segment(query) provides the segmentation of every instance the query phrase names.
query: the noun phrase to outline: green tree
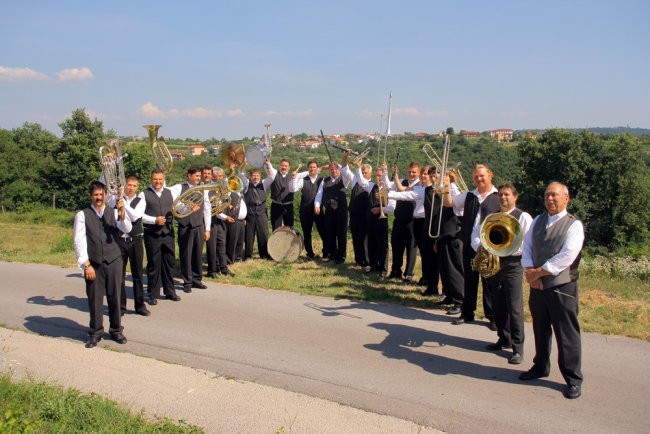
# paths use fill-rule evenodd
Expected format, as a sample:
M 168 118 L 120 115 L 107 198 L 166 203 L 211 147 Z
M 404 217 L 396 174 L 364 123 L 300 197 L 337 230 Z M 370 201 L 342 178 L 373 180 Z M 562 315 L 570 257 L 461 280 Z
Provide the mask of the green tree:
M 90 182 L 98 179 L 100 171 L 98 157 L 99 146 L 103 145 L 107 137 L 103 130 L 102 122 L 96 119 L 92 121 L 82 107 L 73 111 L 72 116 L 59 124 L 63 133 L 63 137 L 53 152 L 55 164 L 48 178 L 50 182 L 49 187 L 56 196 L 58 206 L 71 210 L 79 209 L 88 204 L 88 194 L 87 189 Z

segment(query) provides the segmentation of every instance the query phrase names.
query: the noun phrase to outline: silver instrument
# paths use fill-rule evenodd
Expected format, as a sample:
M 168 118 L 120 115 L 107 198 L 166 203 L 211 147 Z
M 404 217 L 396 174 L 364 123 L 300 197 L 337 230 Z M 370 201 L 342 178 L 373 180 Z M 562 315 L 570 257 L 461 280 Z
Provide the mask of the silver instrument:
M 271 139 L 268 131 L 271 124 L 265 124 L 266 132 L 264 142 L 256 142 L 247 146 L 246 153 L 246 160 L 249 165 L 254 168 L 262 168 L 266 160 L 270 158 L 272 151 Z
M 121 143 L 119 139 L 112 139 L 107 141 L 107 144 L 99 148 L 99 157 L 103 180 L 109 194 L 117 196 L 121 196 L 122 192 L 120 190 L 124 188 L 126 184 L 123 160 L 128 154 L 122 154 Z
M 158 131 L 161 125 L 146 125 L 142 126 L 148 131 L 148 134 L 156 167 L 163 171 L 164 175 L 172 171 L 173 165 L 173 159 L 165 143 L 162 139 L 158 139 Z
M 435 201 L 435 197 L 432 198 L 428 231 L 428 236 L 433 239 L 439 238 L 441 234 L 442 215 L 443 215 L 442 195 L 445 188 L 444 183 L 444 179 L 446 175 L 448 158 L 449 155 L 450 143 L 449 135 L 447 133 L 445 136 L 443 151 L 443 156 L 439 160 L 439 166 L 437 166 L 439 176 L 438 183 L 434 187 L 434 194 L 440 196 L 441 202 L 435 232 L 433 226 L 434 215 L 433 217 Z

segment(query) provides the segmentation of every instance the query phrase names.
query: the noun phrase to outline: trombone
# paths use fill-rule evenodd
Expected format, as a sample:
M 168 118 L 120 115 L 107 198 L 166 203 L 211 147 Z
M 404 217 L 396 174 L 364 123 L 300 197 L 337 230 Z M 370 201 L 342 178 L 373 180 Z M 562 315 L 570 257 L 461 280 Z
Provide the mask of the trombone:
M 440 173 L 442 168 L 442 160 L 432 146 L 428 143 L 423 146 L 422 150 L 429 159 L 438 172 Z M 450 168 L 448 167 L 446 171 L 453 174 L 455 177 L 455 183 L 459 188 L 460 192 L 464 192 L 469 191 L 468 187 L 464 180 L 460 171 L 460 167 L 461 163 L 459 162 Z
M 447 174 L 447 167 L 450 145 L 449 135 L 445 133 L 445 137 L 442 158 L 439 158 L 431 146 L 427 144 L 422 148 L 425 153 L 430 159 L 432 163 L 436 168 L 438 170 L 439 178 L 437 185 L 434 185 L 434 194 L 440 196 L 440 211 L 438 214 L 437 228 L 435 232 L 432 232 L 434 215 L 433 214 L 435 206 L 435 196 L 432 198 L 428 231 L 428 236 L 433 239 L 438 239 L 441 234 L 442 215 L 443 213 L 442 194 L 444 194 L 445 185 L 444 184 L 444 179 Z M 426 146 L 428 146 L 437 159 L 432 158 L 427 151 Z

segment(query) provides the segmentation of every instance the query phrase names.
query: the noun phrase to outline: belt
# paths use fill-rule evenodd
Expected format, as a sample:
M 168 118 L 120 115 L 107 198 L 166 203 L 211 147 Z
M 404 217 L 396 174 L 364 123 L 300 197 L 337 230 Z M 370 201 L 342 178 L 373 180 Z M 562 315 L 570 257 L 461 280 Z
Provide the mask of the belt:
M 125 242 L 129 243 L 139 239 L 142 238 L 143 235 L 141 233 L 140 235 L 136 235 L 132 237 L 131 236 L 121 237 L 121 239 Z
M 272 203 L 283 205 L 292 205 L 293 203 L 293 201 L 289 202 L 282 202 L 274 200 L 272 200 Z

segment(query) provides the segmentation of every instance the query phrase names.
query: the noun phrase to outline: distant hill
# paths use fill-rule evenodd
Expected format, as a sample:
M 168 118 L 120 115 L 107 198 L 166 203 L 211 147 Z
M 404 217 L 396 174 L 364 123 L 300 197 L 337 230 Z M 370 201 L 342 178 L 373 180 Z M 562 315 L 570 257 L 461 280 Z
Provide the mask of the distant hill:
M 573 132 L 578 133 L 586 129 L 587 130 L 596 134 L 609 135 L 623 134 L 627 133 L 634 136 L 639 136 L 650 135 L 650 129 L 641 128 L 637 128 L 618 126 L 620 127 L 594 127 L 582 128 L 566 129 Z M 545 131 L 545 129 L 525 129 L 523 130 L 516 130 L 515 132 L 519 134 L 529 132 L 534 132 L 541 133 Z

